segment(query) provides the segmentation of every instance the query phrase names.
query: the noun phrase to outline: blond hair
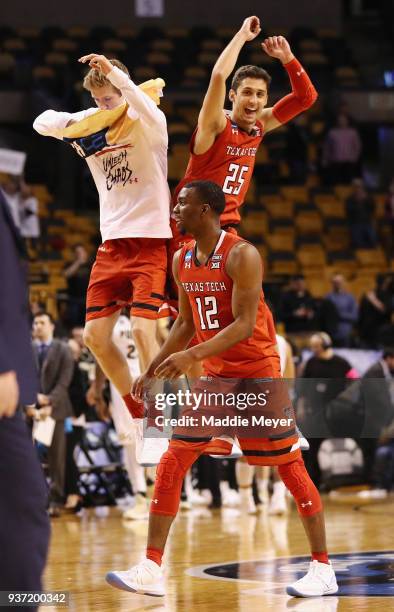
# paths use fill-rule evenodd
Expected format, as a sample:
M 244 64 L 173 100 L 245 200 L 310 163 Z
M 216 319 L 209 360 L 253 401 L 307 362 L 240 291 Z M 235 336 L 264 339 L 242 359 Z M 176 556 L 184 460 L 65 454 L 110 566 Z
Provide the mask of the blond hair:
M 92 67 L 86 75 L 83 81 L 83 86 L 86 90 L 90 91 L 94 88 L 100 88 L 109 85 L 115 90 L 118 95 L 121 95 L 121 91 L 113 85 L 101 71 Z M 123 63 L 116 59 L 109 60 L 112 65 L 117 67 L 129 76 L 130 76 L 129 71 Z

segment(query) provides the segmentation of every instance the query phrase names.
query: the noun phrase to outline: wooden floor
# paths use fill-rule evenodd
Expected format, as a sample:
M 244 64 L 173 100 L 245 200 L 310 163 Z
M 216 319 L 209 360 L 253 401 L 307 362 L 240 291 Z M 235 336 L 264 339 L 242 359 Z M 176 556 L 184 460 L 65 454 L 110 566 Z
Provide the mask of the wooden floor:
M 294 579 L 289 572 L 289 559 L 281 559 L 279 565 L 275 565 L 275 558 L 304 555 L 308 552 L 301 525 L 294 510 L 285 518 L 273 518 L 262 512 L 255 516 L 241 515 L 233 509 L 214 510 L 198 509 L 180 513 L 174 526 L 165 559 L 167 594 L 165 598 L 154 598 L 122 592 L 107 585 L 104 580 L 106 572 L 113 569 L 125 569 L 144 558 L 147 529 L 147 522 L 123 522 L 119 511 L 113 508 L 107 518 L 99 518 L 90 510 L 81 518 L 71 516 L 53 520 L 52 542 L 45 578 L 45 589 L 70 591 L 70 610 L 85 611 L 121 611 L 222 612 L 282 611 L 293 609 L 299 612 L 341 612 L 356 609 L 360 611 L 388 611 L 394 609 L 394 599 L 386 596 L 368 598 L 364 595 L 367 578 L 355 578 L 357 596 L 326 597 L 318 600 L 294 599 L 285 595 L 285 585 Z M 326 522 L 331 553 L 356 553 L 394 550 L 394 502 L 369 505 L 356 510 L 350 505 L 339 506 L 326 502 Z M 205 567 L 243 561 L 256 561 L 209 571 L 220 575 L 200 577 Z M 391 584 L 394 580 L 394 561 L 391 565 Z M 232 570 L 235 579 L 228 577 L 228 569 Z M 55 608 L 46 607 L 40 609 L 48 611 Z

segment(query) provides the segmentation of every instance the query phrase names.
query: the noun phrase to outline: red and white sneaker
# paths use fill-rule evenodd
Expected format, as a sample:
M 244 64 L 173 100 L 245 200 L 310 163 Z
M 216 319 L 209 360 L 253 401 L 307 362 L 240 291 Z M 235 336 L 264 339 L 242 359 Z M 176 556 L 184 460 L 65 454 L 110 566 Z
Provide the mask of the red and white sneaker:
M 106 582 L 116 588 L 130 592 L 158 597 L 165 596 L 165 591 L 163 581 L 163 573 L 161 567 L 149 559 L 145 559 L 144 561 L 126 571 L 117 571 L 109 572 L 106 576 Z
M 297 581 L 287 587 L 286 591 L 288 595 L 299 597 L 320 597 L 326 595 L 332 595 L 338 592 L 338 587 L 334 570 L 333 569 L 331 563 L 327 564 L 318 562 L 319 561 L 315 560 L 310 562 L 309 569 L 306 575 Z

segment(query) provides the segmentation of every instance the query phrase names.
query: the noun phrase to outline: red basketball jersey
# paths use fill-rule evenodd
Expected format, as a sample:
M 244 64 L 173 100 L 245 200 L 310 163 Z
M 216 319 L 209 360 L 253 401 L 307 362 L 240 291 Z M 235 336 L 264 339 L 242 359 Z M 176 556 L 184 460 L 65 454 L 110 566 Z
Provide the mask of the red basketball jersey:
M 180 255 L 178 276 L 184 290 L 187 294 L 191 305 L 198 344 L 208 340 L 234 321 L 232 310 L 232 296 L 233 282 L 226 272 L 226 260 L 233 246 L 243 239 L 236 235 L 222 231 L 215 249 L 203 266 L 196 260 L 196 245 L 194 240 L 183 247 Z M 280 377 L 279 355 L 276 350 L 276 338 L 272 315 L 264 300 L 262 289 L 253 336 L 240 342 L 219 355 L 203 361 L 204 370 L 208 375 L 232 378 Z
M 193 133 L 190 144 L 191 153 L 185 175 L 176 188 L 174 195 L 174 204 L 180 190 L 185 184 L 195 180 L 209 180 L 218 184 L 224 191 L 226 202 L 226 208 L 220 219 L 222 227 L 228 224 L 238 224 L 240 220 L 239 208 L 243 203 L 252 177 L 257 150 L 263 138 L 264 133 L 262 123 L 258 121 L 254 129 L 250 134 L 243 130 L 227 116 L 226 128 L 217 137 L 210 149 L 203 154 L 197 156 L 193 151 L 197 128 Z

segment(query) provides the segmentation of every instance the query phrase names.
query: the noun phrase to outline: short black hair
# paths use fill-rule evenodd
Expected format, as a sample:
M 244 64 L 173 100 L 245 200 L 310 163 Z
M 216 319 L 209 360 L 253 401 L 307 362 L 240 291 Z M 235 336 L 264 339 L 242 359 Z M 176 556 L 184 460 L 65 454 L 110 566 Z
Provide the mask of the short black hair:
M 47 316 L 52 324 L 55 325 L 55 321 L 53 317 L 48 311 L 44 310 L 40 310 L 35 313 L 33 317 L 33 321 L 38 317 Z
M 394 347 L 384 347 L 383 350 L 383 356 L 382 354 L 383 359 L 386 359 L 388 357 L 394 357 Z
M 267 90 L 271 82 L 271 77 L 268 72 L 264 69 L 260 67 L 253 65 L 245 65 L 237 69 L 233 76 L 231 84 L 231 88 L 235 91 L 237 90 L 241 83 L 245 78 L 249 78 L 260 79 L 264 80 L 267 85 Z
M 220 216 L 224 212 L 226 203 L 224 194 L 221 187 L 217 184 L 211 181 L 205 180 L 197 180 L 186 184 L 183 188 L 194 189 L 198 196 L 201 202 L 206 202 L 215 213 Z

